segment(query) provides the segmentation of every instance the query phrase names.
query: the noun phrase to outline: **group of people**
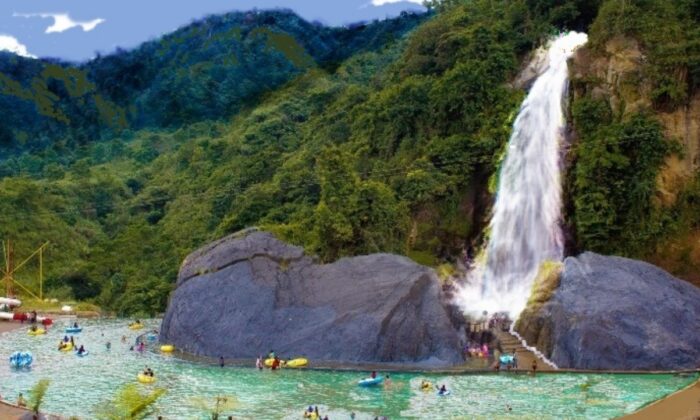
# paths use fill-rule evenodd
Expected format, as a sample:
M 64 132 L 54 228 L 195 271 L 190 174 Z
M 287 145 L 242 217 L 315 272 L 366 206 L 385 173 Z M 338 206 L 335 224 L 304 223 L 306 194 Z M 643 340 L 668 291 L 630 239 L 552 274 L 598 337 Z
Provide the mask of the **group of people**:
M 70 347 L 71 348 L 75 348 L 76 346 L 75 344 L 74 337 L 70 335 L 70 339 L 66 334 L 63 339 L 59 342 L 58 350 L 63 350 Z
M 276 370 L 283 366 L 284 362 L 277 356 L 273 349 L 268 354 L 268 359 L 272 360 L 269 367 L 273 370 Z M 265 363 L 263 360 L 261 355 L 259 355 L 255 363 L 256 369 L 263 370 Z
M 140 352 L 144 352 L 145 350 L 145 342 L 142 340 L 138 338 L 137 337 L 136 346 L 130 346 L 129 350 L 132 351 L 136 350 L 136 351 Z M 125 342 L 124 338 L 123 340 L 122 338 L 122 342 Z
M 86 349 L 85 349 L 84 345 L 77 346 L 74 339 L 74 336 L 65 335 L 63 339 L 59 342 L 58 349 L 60 351 L 64 351 L 74 349 L 78 355 L 82 355 L 87 353 Z M 73 328 L 79 328 L 77 321 L 73 326 Z
M 150 367 L 146 366 L 143 371 L 142 373 L 144 376 L 153 377 L 154 377 L 154 372 Z
M 328 416 L 326 415 L 325 417 L 321 418 L 318 408 L 318 406 L 313 407 L 309 406 L 307 410 L 304 411 L 303 416 L 305 418 L 307 418 L 313 420 L 328 420 Z
M 491 354 L 490 350 L 489 345 L 485 343 L 480 345 L 474 343 L 470 343 L 465 346 L 464 350 L 464 354 L 465 358 L 489 358 L 490 354 Z
M 429 381 L 425 380 L 421 381 L 420 389 L 423 391 L 428 391 L 434 388 L 437 390 L 439 395 L 446 395 L 450 392 L 447 389 L 445 384 L 441 385 L 442 386 L 434 385 Z

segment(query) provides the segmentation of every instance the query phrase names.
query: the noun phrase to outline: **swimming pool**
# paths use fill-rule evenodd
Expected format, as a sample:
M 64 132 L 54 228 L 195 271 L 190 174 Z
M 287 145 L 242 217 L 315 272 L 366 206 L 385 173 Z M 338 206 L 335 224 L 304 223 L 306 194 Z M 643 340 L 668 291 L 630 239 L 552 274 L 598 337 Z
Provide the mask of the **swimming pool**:
M 208 418 L 197 406 L 195 399 L 202 397 L 213 399 L 218 395 L 235 396 L 240 404 L 231 414 L 237 418 L 298 419 L 307 405 L 318 405 L 320 412 L 332 419 L 348 419 L 353 411 L 361 419 L 383 415 L 392 418 L 583 418 L 596 419 L 613 418 L 635 410 L 691 383 L 697 376 L 618 374 L 540 374 L 536 377 L 504 373 L 496 374 L 454 375 L 391 373 L 392 385 L 388 388 L 360 388 L 355 383 L 367 374 L 350 372 L 285 370 L 260 372 L 252 368 L 210 366 L 152 352 L 128 351 L 138 333 L 159 327 L 157 321 L 146 321 L 147 328 L 140 331 L 129 331 L 126 320 L 82 320 L 83 332 L 76 335 L 76 343 L 85 345 L 91 354 L 84 358 L 59 352 L 56 348 L 67 324 L 58 322 L 46 336 L 32 337 L 23 329 L 0 335 L 0 355 L 4 360 L 0 370 L 0 393 L 5 399 L 14 400 L 19 392 L 27 392 L 39 379 L 47 378 L 52 381 L 44 403 L 44 411 L 63 415 L 93 418 L 98 407 L 111 399 L 122 385 L 136 382 L 136 375 L 147 365 L 154 369 L 158 380 L 156 386 L 166 388 L 167 392 L 157 403 L 158 414 L 167 419 Z M 31 351 L 35 357 L 30 371 L 17 371 L 10 368 L 8 358 L 14 350 Z M 419 391 L 419 384 L 423 378 L 448 386 L 451 396 L 439 397 L 433 392 Z M 126 343 L 120 342 L 123 335 L 129 337 Z M 111 342 L 111 350 L 106 350 L 106 341 Z M 138 385 L 146 388 L 154 385 Z

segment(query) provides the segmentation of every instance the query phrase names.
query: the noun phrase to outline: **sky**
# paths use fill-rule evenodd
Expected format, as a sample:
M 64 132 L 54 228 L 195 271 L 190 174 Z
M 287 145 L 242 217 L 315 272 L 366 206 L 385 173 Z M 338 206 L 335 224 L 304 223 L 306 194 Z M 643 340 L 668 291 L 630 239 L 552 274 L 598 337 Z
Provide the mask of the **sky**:
M 193 21 L 212 14 L 257 9 L 288 8 L 310 21 L 317 21 L 334 27 L 359 22 L 396 16 L 403 10 L 423 10 L 422 0 L 180 0 L 0 0 L 0 50 L 8 50 L 24 56 L 58 58 L 70 61 L 83 61 L 94 57 L 97 53 L 108 54 L 118 47 L 128 49 L 172 31 Z

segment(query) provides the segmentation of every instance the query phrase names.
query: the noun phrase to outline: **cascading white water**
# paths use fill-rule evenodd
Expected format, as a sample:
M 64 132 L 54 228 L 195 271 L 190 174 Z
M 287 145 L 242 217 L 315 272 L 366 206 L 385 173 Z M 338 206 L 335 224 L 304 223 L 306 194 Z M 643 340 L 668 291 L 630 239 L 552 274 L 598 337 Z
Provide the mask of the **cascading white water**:
M 563 104 L 567 92 L 568 78 L 567 60 L 577 48 L 587 42 L 587 34 L 571 32 L 559 36 L 551 42 L 547 50 L 546 64 L 524 101 L 514 124 L 505 159 L 501 167 L 498 190 L 490 226 L 490 234 L 484 262 L 478 263 L 469 275 L 468 282 L 459 292 L 458 298 L 465 311 L 472 313 L 490 312 L 507 312 L 515 319 L 524 308 L 540 264 L 546 260 L 561 260 L 563 256 L 563 236 L 559 225 L 561 212 L 560 147 L 564 139 L 565 122 Z

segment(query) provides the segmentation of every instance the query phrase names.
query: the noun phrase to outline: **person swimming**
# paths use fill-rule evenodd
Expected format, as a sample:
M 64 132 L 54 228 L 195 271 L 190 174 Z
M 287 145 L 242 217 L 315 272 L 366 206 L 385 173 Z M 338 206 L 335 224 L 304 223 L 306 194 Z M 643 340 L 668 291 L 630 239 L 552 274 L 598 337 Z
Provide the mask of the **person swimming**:
M 83 345 L 80 345 L 79 349 L 78 349 L 77 353 L 80 355 L 84 354 L 87 351 L 85 350 Z
M 443 395 L 447 394 L 448 391 L 447 390 L 445 385 L 443 384 L 439 389 L 438 394 Z

